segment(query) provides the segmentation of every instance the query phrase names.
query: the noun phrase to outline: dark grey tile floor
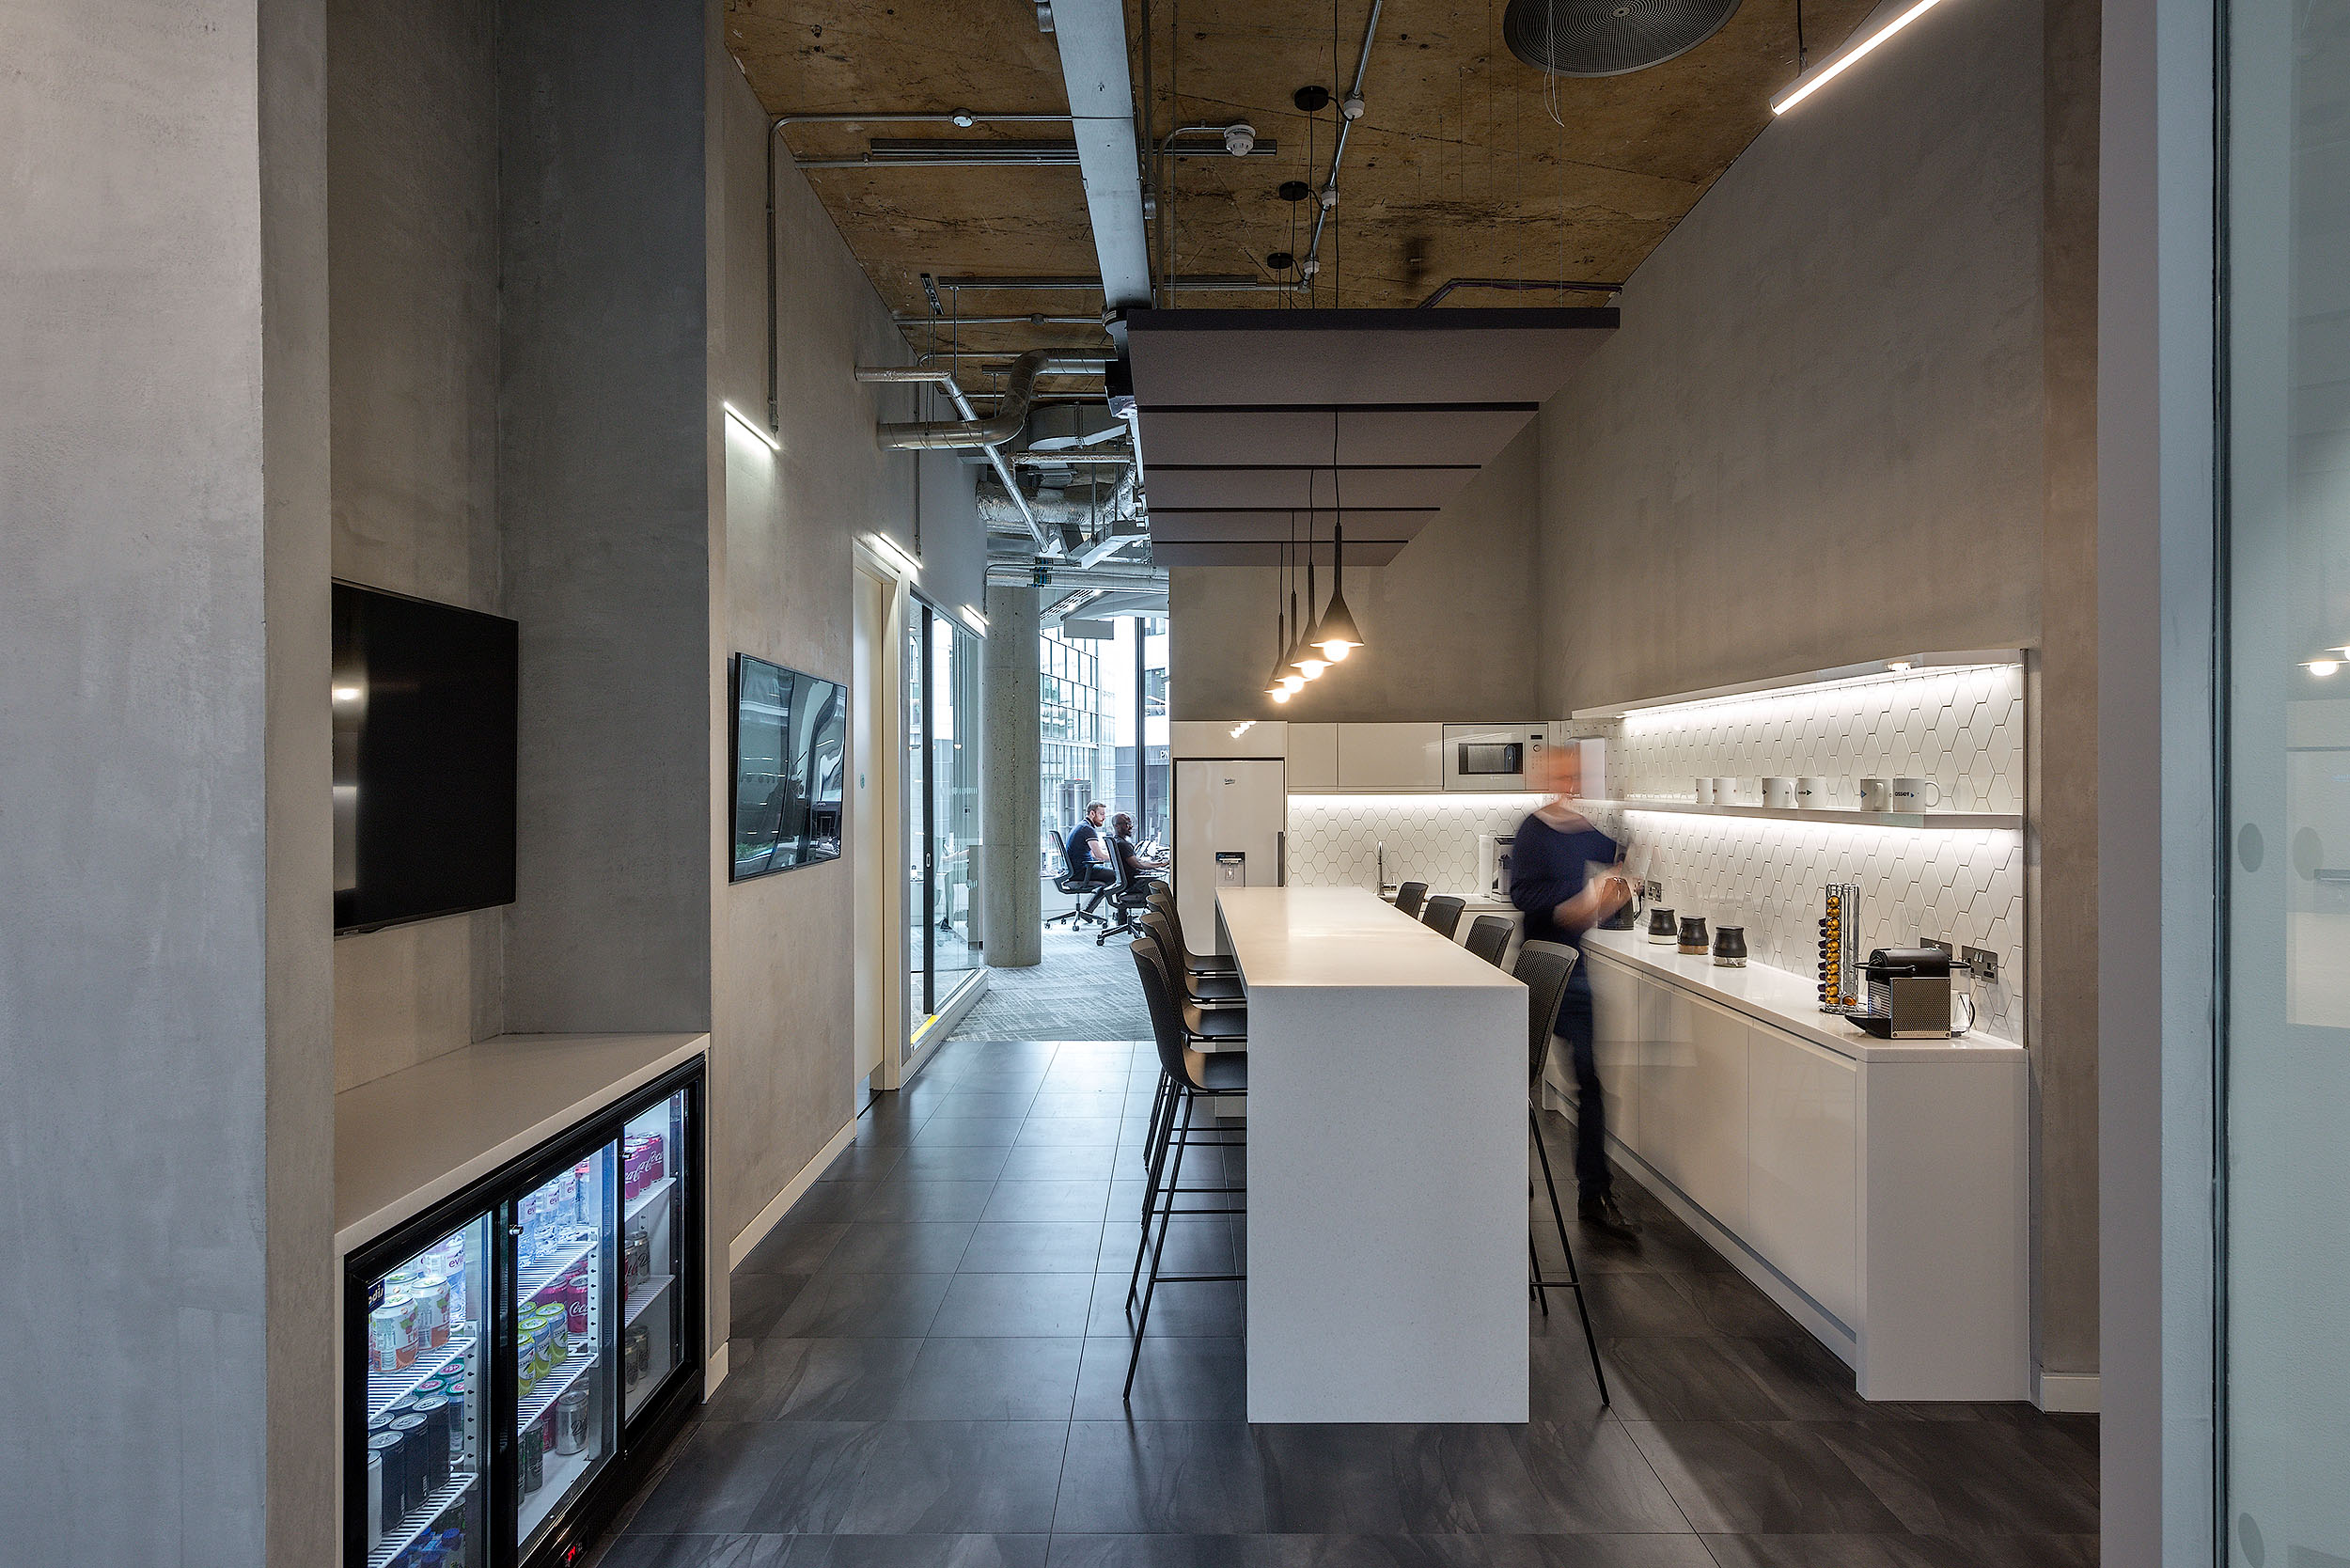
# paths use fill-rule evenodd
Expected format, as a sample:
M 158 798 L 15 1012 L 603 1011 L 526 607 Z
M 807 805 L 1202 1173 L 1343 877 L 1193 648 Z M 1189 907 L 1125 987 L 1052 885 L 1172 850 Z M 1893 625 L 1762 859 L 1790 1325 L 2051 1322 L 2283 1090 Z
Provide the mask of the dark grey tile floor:
M 1251 1426 L 1245 1420 L 1242 1286 L 1168 1285 L 1154 1307 L 1133 1405 L 1120 1400 L 1130 1342 L 1122 1305 L 1139 1201 L 1140 1141 L 1156 1074 L 1146 1046 L 955 1040 L 908 1090 L 875 1103 L 854 1145 L 734 1275 L 730 1373 L 603 1548 L 602 1568 L 2073 1568 L 2096 1561 L 2098 1432 L 2093 1418 L 2047 1417 L 2025 1405 L 1881 1405 L 1859 1401 L 1844 1368 L 1685 1228 L 1626 1185 L 1648 1228 L 1637 1247 L 1589 1232 L 1575 1238 L 1616 1402 L 1602 1409 L 1570 1303 L 1529 1312 L 1535 1418 L 1524 1426 Z M 1176 1244 L 1186 1271 L 1214 1272 L 1239 1262 L 1237 1221 L 1184 1221 Z

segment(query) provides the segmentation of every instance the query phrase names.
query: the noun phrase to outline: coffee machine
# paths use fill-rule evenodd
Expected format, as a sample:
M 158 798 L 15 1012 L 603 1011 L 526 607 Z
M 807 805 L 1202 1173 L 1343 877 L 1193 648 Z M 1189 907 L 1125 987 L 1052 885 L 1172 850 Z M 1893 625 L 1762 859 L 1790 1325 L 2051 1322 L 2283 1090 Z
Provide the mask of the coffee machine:
M 1862 968 L 1866 985 L 1867 1011 L 1851 1016 L 1868 1033 L 1889 1039 L 1948 1039 L 1952 1033 L 1952 957 L 1946 949 L 1930 946 L 1873 949 Z
M 1480 834 L 1479 839 L 1479 885 L 1485 897 L 1504 902 L 1509 901 L 1511 858 L 1514 834 Z

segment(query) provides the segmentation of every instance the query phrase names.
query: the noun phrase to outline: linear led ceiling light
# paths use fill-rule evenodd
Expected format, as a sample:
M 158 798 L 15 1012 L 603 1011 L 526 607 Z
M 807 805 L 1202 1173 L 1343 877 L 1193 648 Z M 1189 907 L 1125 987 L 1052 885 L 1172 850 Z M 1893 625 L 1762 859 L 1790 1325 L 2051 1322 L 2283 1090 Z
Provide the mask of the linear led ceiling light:
M 1800 102 L 1928 11 L 1938 0 L 1915 0 L 1879 29 L 1851 40 L 1812 68 L 1803 72 L 1788 88 L 1770 102 L 1773 114 L 1783 114 Z
M 730 402 L 722 402 L 724 413 L 739 427 L 774 451 L 780 452 L 780 442 L 762 427 L 755 423 L 733 407 Z

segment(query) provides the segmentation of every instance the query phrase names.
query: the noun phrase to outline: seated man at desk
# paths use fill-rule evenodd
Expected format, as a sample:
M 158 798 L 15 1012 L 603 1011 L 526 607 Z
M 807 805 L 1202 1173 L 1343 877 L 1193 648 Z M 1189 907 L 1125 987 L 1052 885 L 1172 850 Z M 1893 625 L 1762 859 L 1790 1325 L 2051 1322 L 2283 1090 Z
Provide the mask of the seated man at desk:
M 1088 805 L 1085 819 L 1068 834 L 1065 842 L 1071 878 L 1100 888 L 1087 904 L 1086 913 L 1090 914 L 1117 881 L 1111 850 L 1103 831 L 1107 812 L 1106 804 L 1096 802 Z
M 1619 845 L 1574 808 L 1581 790 L 1581 749 L 1572 745 L 1547 749 L 1539 786 L 1551 797 L 1518 825 L 1512 848 L 1509 897 L 1524 914 L 1524 939 L 1573 946 L 1580 954 L 1584 933 L 1630 897 Z M 1603 1094 L 1595 1059 L 1595 1023 L 1590 981 L 1580 961 L 1571 976 L 1555 1027 L 1567 1045 L 1577 1086 L 1575 1169 L 1579 1186 L 1578 1215 L 1585 1222 L 1627 1239 L 1639 1228 L 1614 1200 L 1605 1148 L 1606 1124 Z
M 1130 882 L 1136 883 L 1166 870 L 1166 862 L 1144 857 L 1134 838 L 1134 823 L 1130 815 L 1120 812 L 1111 818 L 1111 849 L 1117 864 L 1121 867 Z

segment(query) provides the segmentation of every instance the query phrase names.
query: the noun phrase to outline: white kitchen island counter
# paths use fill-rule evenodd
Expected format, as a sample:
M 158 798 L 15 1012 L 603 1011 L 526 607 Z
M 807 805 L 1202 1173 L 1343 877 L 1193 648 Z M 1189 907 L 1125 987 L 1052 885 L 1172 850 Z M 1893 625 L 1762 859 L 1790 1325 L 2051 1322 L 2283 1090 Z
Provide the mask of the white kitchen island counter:
M 1248 1001 L 1247 1415 L 1250 1421 L 1523 1422 L 1528 1416 L 1528 1270 L 1527 993 L 1524 985 L 1360 888 L 1287 886 L 1220 888 L 1216 905 L 1225 946 L 1237 959 Z

